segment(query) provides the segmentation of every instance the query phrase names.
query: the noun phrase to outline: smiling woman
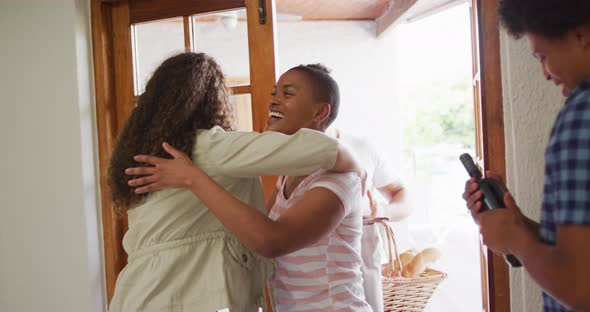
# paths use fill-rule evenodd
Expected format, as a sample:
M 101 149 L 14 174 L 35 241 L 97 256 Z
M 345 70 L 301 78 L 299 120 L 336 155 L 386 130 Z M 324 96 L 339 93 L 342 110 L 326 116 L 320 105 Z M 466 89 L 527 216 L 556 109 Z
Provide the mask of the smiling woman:
M 340 102 L 340 97 L 338 83 L 329 75 L 330 71 L 324 66 L 320 64 L 312 64 L 308 65 L 300 65 L 290 69 L 282 75 L 273 90 L 271 102 L 269 108 L 269 119 L 267 125 L 267 130 L 274 131 L 278 129 L 285 133 L 293 133 L 298 129 L 295 125 L 302 120 L 307 121 L 306 127 L 321 129 L 325 131 L 334 121 L 338 113 Z M 317 106 L 306 106 L 298 104 L 300 102 L 308 102 L 317 103 Z

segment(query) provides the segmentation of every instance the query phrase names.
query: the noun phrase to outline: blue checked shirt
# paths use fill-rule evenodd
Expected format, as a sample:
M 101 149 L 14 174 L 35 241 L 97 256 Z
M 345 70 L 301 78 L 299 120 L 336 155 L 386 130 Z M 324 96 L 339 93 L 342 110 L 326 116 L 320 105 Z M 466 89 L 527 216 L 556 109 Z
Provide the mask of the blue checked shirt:
M 545 177 L 540 232 L 541 237 L 544 242 L 553 246 L 556 242 L 556 232 L 559 225 L 590 225 L 590 79 L 588 79 L 571 93 L 555 121 L 547 147 L 545 155 Z M 552 297 L 543 293 L 544 312 L 560 312 L 569 310 Z

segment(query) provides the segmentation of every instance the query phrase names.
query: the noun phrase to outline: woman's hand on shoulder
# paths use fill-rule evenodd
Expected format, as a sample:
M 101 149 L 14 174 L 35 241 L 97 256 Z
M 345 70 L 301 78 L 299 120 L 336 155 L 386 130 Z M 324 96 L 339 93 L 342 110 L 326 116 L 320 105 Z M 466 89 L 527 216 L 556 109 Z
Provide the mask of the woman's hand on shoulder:
M 134 160 L 140 163 L 144 163 L 151 166 L 130 168 L 125 170 L 126 174 L 133 177 L 128 182 L 129 186 L 135 188 L 135 192 L 139 194 L 151 192 L 169 188 L 190 188 L 193 183 L 195 172 L 198 169 L 187 155 L 165 142 L 162 145 L 165 151 L 173 157 L 173 159 L 168 159 L 146 155 L 138 155 L 134 157 Z

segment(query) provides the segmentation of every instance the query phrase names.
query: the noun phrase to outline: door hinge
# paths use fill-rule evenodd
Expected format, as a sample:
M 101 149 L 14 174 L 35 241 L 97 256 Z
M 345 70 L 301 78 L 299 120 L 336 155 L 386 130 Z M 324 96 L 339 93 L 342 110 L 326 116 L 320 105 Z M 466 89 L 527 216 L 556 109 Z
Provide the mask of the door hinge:
M 266 0 L 259 0 L 258 12 L 259 18 L 259 22 L 261 25 L 266 24 Z

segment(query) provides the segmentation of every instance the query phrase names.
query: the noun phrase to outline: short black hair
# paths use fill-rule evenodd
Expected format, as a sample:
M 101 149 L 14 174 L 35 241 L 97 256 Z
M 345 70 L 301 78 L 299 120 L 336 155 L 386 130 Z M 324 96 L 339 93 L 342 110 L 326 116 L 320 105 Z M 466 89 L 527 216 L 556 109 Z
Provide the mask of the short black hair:
M 529 33 L 549 38 L 559 38 L 569 31 L 577 27 L 585 25 L 590 23 L 590 0 L 499 0 L 499 13 L 502 23 L 506 28 L 510 34 L 516 38 L 521 38 L 524 34 Z
M 338 114 L 340 102 L 340 98 L 339 87 L 336 81 L 330 75 L 331 71 L 323 65 L 318 63 L 318 64 L 299 65 L 290 69 L 300 71 L 304 73 L 312 80 L 316 97 L 321 101 L 329 104 L 331 109 L 329 115 L 322 125 L 324 129 L 328 128 L 335 120 Z

